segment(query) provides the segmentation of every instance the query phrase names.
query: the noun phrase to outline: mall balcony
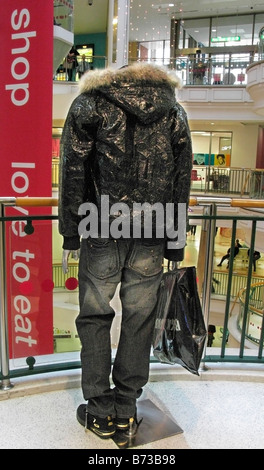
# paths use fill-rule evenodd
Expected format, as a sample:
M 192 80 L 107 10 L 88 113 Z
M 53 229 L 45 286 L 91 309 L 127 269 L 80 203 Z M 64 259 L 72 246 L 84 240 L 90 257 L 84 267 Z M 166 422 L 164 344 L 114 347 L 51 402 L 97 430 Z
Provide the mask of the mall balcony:
M 263 369 L 264 255 L 263 251 L 264 205 L 263 199 L 205 194 L 191 196 L 189 210 L 189 225 L 197 225 L 195 233 L 188 232 L 184 260 L 178 267 L 195 266 L 197 271 L 198 288 L 203 312 L 208 331 L 214 325 L 213 339 L 208 333 L 198 377 L 179 365 L 160 364 L 151 354 L 150 377 L 138 405 L 140 414 L 148 425 L 148 407 L 159 413 L 161 423 L 173 423 L 173 429 L 165 427 L 154 429 L 138 441 L 131 441 L 130 448 L 135 450 L 182 449 L 257 449 L 263 447 L 264 414 L 262 404 L 264 374 Z M 2 449 L 90 449 L 115 451 L 121 449 L 113 439 L 103 441 L 90 432 L 85 432 L 76 419 L 75 413 L 78 405 L 83 402 L 80 384 L 80 343 L 74 322 L 78 311 L 78 284 L 77 280 L 78 262 L 71 259 L 68 275 L 63 274 L 61 264 L 61 242 L 57 226 L 57 198 L 40 199 L 32 198 L 1 198 L 1 249 L 0 253 L 1 269 L 1 377 L 0 404 L 2 417 L 0 444 Z M 6 242 L 12 251 L 12 237 L 6 226 L 13 220 L 22 220 L 17 215 L 12 217 L 5 215 L 9 206 L 19 207 L 26 204 L 43 207 L 43 216 L 29 216 L 25 225 L 25 232 L 28 239 L 34 230 L 43 229 L 43 223 L 52 229 L 52 246 L 36 247 L 40 254 L 44 251 L 50 263 L 52 278 L 42 283 L 35 279 L 22 283 L 19 296 L 28 296 L 37 282 L 37 289 L 31 302 L 37 307 L 32 319 L 27 317 L 23 320 L 24 331 L 19 319 L 15 325 L 8 323 L 8 288 L 13 271 L 6 255 Z M 37 325 L 41 318 L 45 320 L 38 332 L 38 340 L 46 346 L 41 354 L 22 355 L 17 348 L 17 338 L 31 326 Z M 112 356 L 114 358 L 119 336 L 122 309 L 117 292 L 111 303 L 116 313 L 111 330 Z M 229 269 L 217 266 L 230 245 L 233 251 L 236 237 L 241 241 L 241 255 L 230 259 Z M 252 259 L 248 254 L 248 249 L 253 247 L 262 251 L 254 272 Z M 51 308 L 37 309 L 42 303 L 42 294 L 51 296 Z M 47 209 L 52 206 L 52 215 L 47 215 Z M 164 272 L 168 268 L 164 259 Z
M 252 62 L 224 64 L 210 60 L 200 64 L 194 53 L 192 58 L 168 60 L 170 65 L 181 77 L 183 86 L 178 92 L 178 99 L 187 111 L 196 154 L 208 155 L 208 161 L 201 164 L 194 164 L 189 209 L 189 225 L 196 228 L 187 232 L 184 261 L 177 267 L 196 266 L 199 296 L 208 332 L 214 330 L 213 336 L 207 335 L 198 377 L 179 365 L 160 364 L 151 353 L 149 381 L 139 401 L 139 415 L 149 430 L 138 440 L 130 441 L 129 448 L 145 454 L 154 450 L 172 452 L 177 449 L 262 449 L 264 428 L 263 390 L 264 374 L 263 344 L 264 340 L 264 250 L 263 246 L 264 224 L 264 169 L 250 164 L 252 155 L 257 154 L 257 141 L 263 127 L 264 105 L 263 99 L 264 75 L 263 70 L 264 62 L 256 56 Z M 0 198 L 1 215 L 0 240 L 0 368 L 1 449 L 84 449 L 86 458 L 92 450 L 118 453 L 120 448 L 114 440 L 102 440 L 82 427 L 76 420 L 76 409 L 82 402 L 80 360 L 80 343 L 75 324 L 78 308 L 78 261 L 71 259 L 67 275 L 62 272 L 62 240 L 59 234 L 57 210 L 58 187 L 59 143 L 64 121 L 71 102 L 78 93 L 78 73 L 71 82 L 63 65 L 65 56 L 73 43 L 71 16 L 73 2 L 69 0 L 59 6 L 70 10 L 60 17 L 69 24 L 54 24 L 53 131 L 52 176 L 52 198 Z M 29 240 L 34 230 L 47 229 L 47 245 L 34 247 L 49 264 L 50 277 L 41 282 L 36 272 L 34 279 L 21 283 L 16 306 L 24 311 L 14 323 L 9 321 L 10 301 L 14 299 L 11 278 L 14 272 L 9 256 L 13 244 L 10 223 L 18 223 Z M 224 124 L 228 123 L 232 141 L 232 154 L 243 154 L 243 164 L 215 166 L 212 159 L 220 150 L 214 151 L 213 122 L 216 133 L 222 133 Z M 18 334 L 35 329 L 43 349 L 30 354 L 21 353 Z M 122 307 L 117 291 L 112 303 L 115 313 L 111 334 L 112 354 L 114 358 L 119 338 Z M 43 209 L 39 216 L 9 216 L 9 206 L 20 208 L 26 204 Z M 238 256 L 230 258 L 229 268 L 218 265 L 230 246 L 232 255 L 237 237 L 242 245 Z M 149 425 L 148 407 L 158 412 L 160 426 L 154 429 Z M 103 56 L 92 56 L 94 67 L 105 68 L 108 60 Z M 198 148 L 201 133 L 206 133 L 208 139 L 206 151 Z M 34 309 L 32 319 L 27 315 L 28 297 Z M 261 255 L 254 265 L 251 253 L 257 249 Z M 49 308 L 43 308 L 43 297 L 49 297 Z M 169 267 L 164 259 L 164 272 Z M 163 424 L 173 423 L 172 429 Z M 247 156 L 244 146 L 250 149 Z

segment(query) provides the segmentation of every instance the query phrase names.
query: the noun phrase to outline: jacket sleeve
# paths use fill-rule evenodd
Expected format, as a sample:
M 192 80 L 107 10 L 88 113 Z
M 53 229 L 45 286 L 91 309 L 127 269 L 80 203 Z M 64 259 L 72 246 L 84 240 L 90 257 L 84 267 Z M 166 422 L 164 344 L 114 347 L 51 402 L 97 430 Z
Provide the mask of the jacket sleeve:
M 173 151 L 175 168 L 174 183 L 174 229 L 179 234 L 173 239 L 167 238 L 165 245 L 165 250 L 164 257 L 171 261 L 181 261 L 184 257 L 184 248 L 186 240 L 186 229 L 188 222 L 188 211 L 191 182 L 192 158 L 192 145 L 190 131 L 186 113 L 182 106 L 178 102 L 172 116 L 171 141 Z M 177 205 L 181 202 L 183 205 L 179 206 Z M 184 207 L 184 214 L 182 212 Z M 173 241 L 173 244 L 169 243 Z
M 63 249 L 75 250 L 80 247 L 80 239 L 78 231 L 78 226 L 81 218 L 78 214 L 79 206 L 89 199 L 89 187 L 86 186 L 89 179 L 89 172 L 90 162 L 93 156 L 96 128 L 98 121 L 98 117 L 95 111 L 94 101 L 92 97 L 81 95 L 74 100 L 71 106 L 66 119 L 61 139 L 60 154 L 59 187 L 59 201 L 58 205 L 59 225 L 59 232 L 64 238 Z

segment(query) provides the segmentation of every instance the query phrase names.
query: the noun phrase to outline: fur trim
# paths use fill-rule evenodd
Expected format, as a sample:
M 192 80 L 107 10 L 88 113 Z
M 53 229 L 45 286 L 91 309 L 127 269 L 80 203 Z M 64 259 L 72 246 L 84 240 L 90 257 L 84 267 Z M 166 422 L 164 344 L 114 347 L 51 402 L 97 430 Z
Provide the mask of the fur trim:
M 163 84 L 164 86 L 165 83 L 173 88 L 181 88 L 181 81 L 174 71 L 170 71 L 168 72 L 166 68 L 157 66 L 152 64 L 140 63 L 135 63 L 135 64 L 119 69 L 113 69 L 109 68 L 92 70 L 84 74 L 79 82 L 79 87 L 80 93 L 88 92 L 103 87 L 109 87 L 115 84 L 115 86 L 131 82 L 144 84 L 145 83 L 156 85 Z

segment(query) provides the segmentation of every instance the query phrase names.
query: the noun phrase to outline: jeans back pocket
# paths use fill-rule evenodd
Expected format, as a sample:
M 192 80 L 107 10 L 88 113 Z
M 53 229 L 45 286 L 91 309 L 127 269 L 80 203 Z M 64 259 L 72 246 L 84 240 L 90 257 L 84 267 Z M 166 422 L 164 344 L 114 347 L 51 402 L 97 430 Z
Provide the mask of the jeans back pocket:
M 128 267 L 136 271 L 140 274 L 147 277 L 154 276 L 158 274 L 162 271 L 162 267 L 164 254 L 164 243 L 162 242 L 157 243 L 153 242 L 149 242 L 136 240 L 133 247 L 131 254 L 128 260 Z
M 100 238 L 96 239 L 87 239 L 87 256 L 86 265 L 89 272 L 95 277 L 99 279 L 106 279 L 115 275 L 119 272 L 120 268 L 120 264 L 118 247 L 116 241 L 112 239 L 105 239 Z

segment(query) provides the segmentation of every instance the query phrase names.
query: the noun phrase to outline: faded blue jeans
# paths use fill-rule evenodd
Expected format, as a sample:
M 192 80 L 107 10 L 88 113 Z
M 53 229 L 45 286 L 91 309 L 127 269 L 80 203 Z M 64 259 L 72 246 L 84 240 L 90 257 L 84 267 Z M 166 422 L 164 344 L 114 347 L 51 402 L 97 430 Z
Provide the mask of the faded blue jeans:
M 135 415 L 136 409 L 136 401 L 142 393 L 142 387 L 147 383 L 149 375 L 150 351 L 155 320 L 154 313 L 158 288 L 161 280 L 164 249 L 164 241 L 120 239 L 93 239 L 89 238 L 82 240 L 79 267 L 79 294 L 80 312 L 76 320 L 76 324 L 81 343 L 82 387 L 84 399 L 88 401 L 87 405 L 89 413 L 103 418 L 109 415 L 113 417 L 128 418 Z M 115 312 L 109 304 L 113 297 L 120 282 L 120 297 L 122 308 L 122 317 L 119 343 L 111 371 L 111 361 L 112 353 L 111 348 L 110 331 Z M 110 387 L 110 380 L 111 372 L 114 387 Z

